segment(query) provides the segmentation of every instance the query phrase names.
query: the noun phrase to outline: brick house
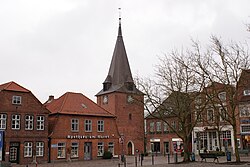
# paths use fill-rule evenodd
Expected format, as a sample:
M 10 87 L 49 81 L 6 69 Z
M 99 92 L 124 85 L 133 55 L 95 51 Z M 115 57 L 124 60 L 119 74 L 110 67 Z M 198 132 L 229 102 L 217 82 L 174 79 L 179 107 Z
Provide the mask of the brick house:
M 180 134 L 188 130 L 188 125 L 191 121 L 191 111 L 189 105 L 192 105 L 192 103 L 187 103 L 180 107 L 176 106 L 176 102 L 181 101 L 189 101 L 188 98 L 191 97 L 189 94 L 180 92 L 172 92 L 168 97 L 163 103 L 158 106 L 156 110 L 151 113 L 145 118 L 146 122 L 146 126 L 147 152 L 152 153 L 163 154 L 163 155 L 176 153 L 179 154 L 183 151 L 183 140 L 176 133 Z M 189 149 L 191 148 L 191 136 L 188 137 L 190 141 L 188 145 Z M 181 121 L 185 120 L 184 125 L 184 129 L 182 129 Z M 180 131 L 185 130 L 182 132 Z
M 112 152 L 114 156 L 118 155 L 119 146 L 118 141 L 119 137 L 115 120 L 116 118 L 115 116 L 99 106 L 95 103 L 80 93 L 67 92 L 56 100 L 52 95 L 49 99 L 45 104 L 47 108 L 51 113 L 49 116 L 49 129 L 50 161 L 83 160 L 89 160 L 98 158 L 103 156 L 104 151 L 108 151 Z
M 242 71 L 237 87 L 239 99 L 239 123 L 238 127 L 239 147 L 242 149 L 249 149 L 250 151 L 250 71 L 249 69 L 247 70 L 242 70 Z
M 0 155 L 3 161 L 8 161 L 12 163 L 24 164 L 28 164 L 34 162 L 42 163 L 47 161 L 48 135 L 48 117 L 49 111 L 43 107 L 43 104 L 33 95 L 31 91 L 21 86 L 14 82 L 9 82 L 4 84 L 0 85 L 0 129 L 4 135 L 3 136 L 4 142 L 4 146 L 2 149 L 2 155 Z
M 116 116 L 116 122 L 120 136 L 122 150 L 120 150 L 120 154 L 124 154 L 133 155 L 137 152 L 144 152 L 144 108 L 143 104 L 144 94 L 137 89 L 134 83 L 129 64 L 123 40 L 121 28 L 121 18 L 119 18 L 119 23 L 118 34 L 112 59 L 108 74 L 103 84 L 103 88 L 97 95 L 97 104 Z
M 197 123 L 193 130 L 192 139 L 192 150 L 197 154 L 205 150 L 210 151 L 220 150 L 224 151 L 228 150 L 234 153 L 234 148 L 233 127 L 226 121 L 230 113 L 229 100 L 229 94 L 228 90 L 235 89 L 234 87 L 227 85 L 215 82 L 213 82 L 207 87 L 203 89 L 203 90 L 197 98 L 195 102 L 195 109 L 197 113 L 201 112 L 201 114 L 194 114 L 192 119 L 197 118 Z

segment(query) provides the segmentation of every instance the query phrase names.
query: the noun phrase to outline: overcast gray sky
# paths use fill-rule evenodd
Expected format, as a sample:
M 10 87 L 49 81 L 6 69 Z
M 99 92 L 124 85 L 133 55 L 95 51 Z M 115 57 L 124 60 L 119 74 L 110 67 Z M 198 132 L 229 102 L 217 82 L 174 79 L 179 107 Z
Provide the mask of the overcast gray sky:
M 206 45 L 211 34 L 219 36 L 226 42 L 232 40 L 244 42 L 249 41 L 250 33 L 246 31 L 245 23 L 250 23 L 250 0 L 39 0 L 0 0 L 0 84 L 11 81 L 15 81 L 33 92 L 33 93 L 41 102 L 45 102 L 49 95 L 54 95 L 56 99 L 67 91 L 80 92 L 96 102 L 95 96 L 102 88 L 102 83 L 106 77 L 111 60 L 118 29 L 118 8 L 122 8 L 122 28 L 124 41 L 133 75 L 138 75 L 146 77 L 153 75 L 154 70 L 154 66 L 158 60 L 158 57 L 175 49 L 187 48 L 191 46 L 190 38 L 197 39 Z

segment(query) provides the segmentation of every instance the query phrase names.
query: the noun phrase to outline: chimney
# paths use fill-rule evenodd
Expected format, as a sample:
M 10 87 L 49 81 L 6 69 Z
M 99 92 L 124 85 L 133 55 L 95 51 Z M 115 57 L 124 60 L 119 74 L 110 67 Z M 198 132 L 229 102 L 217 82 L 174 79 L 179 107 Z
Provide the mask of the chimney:
M 50 95 L 49 98 L 46 103 L 49 103 L 54 100 L 54 96 L 52 95 Z

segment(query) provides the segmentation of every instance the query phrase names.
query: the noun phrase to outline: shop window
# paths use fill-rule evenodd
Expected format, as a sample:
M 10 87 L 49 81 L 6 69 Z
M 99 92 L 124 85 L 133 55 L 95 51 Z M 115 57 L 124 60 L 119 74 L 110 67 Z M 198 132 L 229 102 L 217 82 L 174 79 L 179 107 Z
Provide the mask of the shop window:
M 24 145 L 24 157 L 32 157 L 32 143 L 30 142 L 25 142 Z
M 98 146 L 97 150 L 98 148 L 98 152 L 97 156 L 103 156 L 104 152 L 104 143 L 102 142 L 98 142 Z
M 0 114 L 0 129 L 6 129 L 6 127 L 7 115 L 5 114 Z
M 109 142 L 108 145 L 108 151 L 112 153 L 113 156 L 114 154 L 114 143 L 113 142 Z
M 33 116 L 29 115 L 26 115 L 25 118 L 25 130 L 33 130 Z
M 39 156 L 40 157 L 44 155 L 44 142 L 36 142 L 36 156 Z
M 58 148 L 58 152 L 57 157 L 60 158 L 65 158 L 66 154 L 65 156 L 66 147 L 65 149 L 66 144 L 64 143 L 58 143 L 58 147 L 56 148 Z
M 71 158 L 75 158 L 78 157 L 78 143 L 72 143 L 71 146 Z

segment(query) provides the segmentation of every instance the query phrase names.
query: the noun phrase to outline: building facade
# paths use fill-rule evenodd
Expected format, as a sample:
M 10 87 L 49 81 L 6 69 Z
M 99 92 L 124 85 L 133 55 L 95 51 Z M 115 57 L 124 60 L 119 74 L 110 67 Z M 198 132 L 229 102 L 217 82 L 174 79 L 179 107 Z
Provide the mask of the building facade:
M 193 130 L 192 139 L 192 151 L 197 154 L 206 151 L 215 151 L 217 150 L 234 152 L 235 147 L 234 143 L 233 132 L 233 127 L 228 122 L 230 110 L 229 103 L 229 95 L 227 91 L 230 88 L 234 89 L 233 87 L 219 83 L 215 82 L 209 86 L 204 89 L 197 98 L 195 102 L 194 107 L 193 121 L 197 121 L 197 123 Z
M 239 82 L 237 86 L 238 86 L 239 104 L 239 124 L 238 128 L 239 142 L 239 148 L 242 149 L 246 149 L 250 150 L 250 70 L 243 70 L 241 74 Z
M 49 111 L 43 107 L 43 105 L 32 93 L 32 92 L 14 82 L 11 82 L 0 85 L 0 124 L 1 138 L 4 142 L 2 149 L 1 160 L 13 163 L 22 164 L 47 162 L 48 148 L 48 117 Z
M 119 146 L 118 141 L 119 137 L 115 119 L 117 118 L 112 114 L 108 112 L 86 97 L 80 93 L 67 92 L 56 100 L 51 95 L 49 100 L 44 105 L 52 112 L 49 116 L 49 140 L 50 152 L 49 157 L 51 162 L 58 161 L 81 160 L 89 160 L 93 159 L 102 158 L 105 151 L 111 152 L 114 156 L 118 155 Z
M 111 63 L 108 74 L 103 84 L 103 88 L 97 95 L 97 104 L 116 116 L 116 122 L 118 130 L 120 137 L 120 144 L 122 148 L 120 151 L 120 154 L 124 154 L 133 155 L 137 152 L 144 152 L 144 110 L 143 101 L 144 97 L 143 93 L 138 90 L 135 85 L 132 76 L 123 40 L 121 28 L 121 18 L 119 24 L 118 34 L 114 51 Z

